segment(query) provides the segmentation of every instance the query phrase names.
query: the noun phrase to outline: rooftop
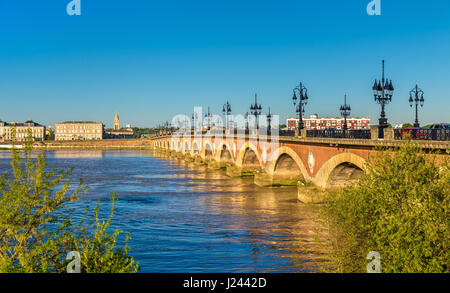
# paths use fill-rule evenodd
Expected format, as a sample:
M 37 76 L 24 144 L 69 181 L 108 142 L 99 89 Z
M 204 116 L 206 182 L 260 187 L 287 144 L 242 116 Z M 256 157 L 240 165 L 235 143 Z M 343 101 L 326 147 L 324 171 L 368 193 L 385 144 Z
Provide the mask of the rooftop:
M 99 124 L 103 122 L 87 121 L 66 121 L 64 122 L 58 122 L 54 124 Z

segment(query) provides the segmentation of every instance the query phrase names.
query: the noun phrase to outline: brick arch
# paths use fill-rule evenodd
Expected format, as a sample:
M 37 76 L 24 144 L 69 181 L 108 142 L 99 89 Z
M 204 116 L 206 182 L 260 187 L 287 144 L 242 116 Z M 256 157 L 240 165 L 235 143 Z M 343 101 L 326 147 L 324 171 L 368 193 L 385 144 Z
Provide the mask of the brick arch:
M 206 140 L 203 145 L 202 151 L 201 153 L 201 157 L 204 159 L 206 159 L 206 155 L 207 147 L 208 145 L 211 150 L 212 154 L 212 158 L 214 158 L 214 149 L 213 144 L 210 140 Z
M 303 162 L 299 156 L 294 150 L 289 147 L 285 146 L 282 146 L 277 149 L 272 155 L 270 159 L 270 163 L 267 169 L 267 170 L 270 175 L 274 175 L 276 170 L 277 164 L 279 160 L 283 155 L 287 155 L 293 159 L 297 165 L 301 172 L 301 173 L 305 180 L 310 181 L 311 179 L 305 166 Z
M 182 143 L 182 153 L 191 153 L 192 145 L 191 147 L 191 142 L 186 140 L 183 140 Z
M 241 148 L 238 154 L 238 156 L 236 160 L 236 165 L 240 167 L 244 166 L 243 165 L 243 162 L 247 149 L 249 149 L 255 153 L 259 164 L 262 169 L 264 168 L 261 157 L 257 149 L 252 143 L 247 141 Z
M 183 146 L 182 140 L 178 137 L 174 138 L 172 138 L 171 141 L 171 150 L 178 151 L 178 152 L 182 152 Z
M 312 180 L 314 184 L 323 188 L 327 187 L 329 180 L 330 176 L 335 169 L 337 167 L 342 164 L 349 163 L 354 165 L 359 168 L 365 172 L 367 171 L 367 160 L 355 154 L 350 152 L 345 152 L 347 153 L 342 153 L 334 156 L 324 163 L 315 176 Z
M 234 158 L 233 150 L 225 140 L 223 140 L 218 146 L 215 156 L 215 160 L 219 162 L 221 161 L 221 157 L 224 145 L 226 148 L 229 152 L 231 156 L 232 161 Z
M 200 155 L 202 154 L 201 141 L 199 141 L 195 139 L 194 139 L 192 143 L 191 144 L 191 154 L 194 155 Z

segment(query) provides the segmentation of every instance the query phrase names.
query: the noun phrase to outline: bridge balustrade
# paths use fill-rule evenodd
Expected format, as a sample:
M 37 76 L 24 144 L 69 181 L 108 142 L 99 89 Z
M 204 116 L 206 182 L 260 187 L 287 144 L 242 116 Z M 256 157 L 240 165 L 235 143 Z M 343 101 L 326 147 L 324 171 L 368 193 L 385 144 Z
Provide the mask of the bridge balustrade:
M 325 129 L 323 130 L 307 130 L 307 137 L 320 138 L 330 138 L 351 139 L 371 139 L 371 134 L 370 130 L 348 130 L 344 131 L 344 130 Z
M 409 140 L 423 140 L 446 141 L 450 141 L 450 129 L 394 129 L 394 137 L 396 140 L 400 140 L 404 139 Z

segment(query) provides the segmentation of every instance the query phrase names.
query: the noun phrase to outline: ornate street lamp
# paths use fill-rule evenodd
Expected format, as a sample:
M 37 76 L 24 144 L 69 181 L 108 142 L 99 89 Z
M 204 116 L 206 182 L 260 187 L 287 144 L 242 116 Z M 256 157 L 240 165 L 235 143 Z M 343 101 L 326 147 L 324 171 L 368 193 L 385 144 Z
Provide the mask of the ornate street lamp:
M 192 125 L 193 125 L 192 128 L 195 133 L 198 119 L 198 115 L 195 111 L 192 115 L 192 117 L 191 117 L 193 122 Z
M 205 120 L 209 121 L 208 122 L 208 132 L 211 128 L 211 126 L 212 114 L 210 112 L 210 108 L 208 105 L 208 111 L 205 115 Z
M 229 121 L 229 117 L 231 114 L 232 112 L 231 105 L 227 100 L 226 104 L 223 105 L 223 109 L 222 111 L 223 113 L 226 117 L 226 129 L 228 129 L 230 128 Z
M 259 128 L 259 120 L 258 118 L 261 114 L 262 108 L 261 104 L 258 104 L 257 101 L 257 94 L 255 94 L 255 104 L 253 104 L 250 106 L 250 110 L 251 114 L 255 116 L 255 124 L 257 131 Z
M 306 87 L 303 86 L 302 82 L 300 82 L 300 85 L 293 89 L 293 101 L 294 105 L 296 108 L 296 112 L 299 116 L 298 128 L 299 130 L 299 137 L 300 135 L 300 130 L 304 129 L 303 118 L 303 114 L 305 113 L 305 109 L 304 108 L 307 104 L 308 99 L 309 99 L 307 91 L 308 91 Z M 297 98 L 298 100 L 298 107 L 297 104 Z M 297 96 L 297 92 L 298 94 L 298 99 Z
M 420 106 L 423 107 L 424 103 L 424 92 L 416 85 L 414 89 L 410 91 L 410 96 L 409 100 L 410 106 L 411 108 L 413 106 L 413 102 L 415 102 L 415 113 L 416 115 L 414 127 L 419 128 L 420 126 L 418 119 L 418 106 L 420 102 Z M 415 98 L 413 100 L 413 93 Z M 419 100 L 419 96 L 420 94 L 420 98 Z
M 183 128 L 184 132 L 190 131 L 189 122 L 190 122 L 188 117 L 187 115 L 183 115 L 185 116 L 182 121 Z
M 384 59 L 382 62 L 382 78 L 381 82 L 376 80 L 372 89 L 373 89 L 374 99 L 377 103 L 381 104 L 381 117 L 380 115 L 378 130 L 379 128 L 379 136 L 378 134 L 379 139 L 384 139 L 384 128 L 388 127 L 387 120 L 385 113 L 385 105 L 391 103 L 392 99 L 394 88 L 392 84 L 392 80 L 388 81 L 388 79 L 385 80 Z
M 345 94 L 344 101 L 344 105 L 341 105 L 340 109 L 341 115 L 342 116 L 344 117 L 344 130 L 345 132 L 348 128 L 347 123 L 347 117 L 351 116 L 350 115 L 351 108 L 349 104 L 348 106 L 346 103 L 346 96 Z
M 245 131 L 248 132 L 249 130 L 249 124 L 248 117 L 249 119 L 249 114 L 247 111 L 245 114 Z
M 269 134 L 271 131 L 271 122 L 273 117 L 270 111 L 270 106 L 269 108 L 269 112 L 266 117 L 267 117 L 268 128 Z

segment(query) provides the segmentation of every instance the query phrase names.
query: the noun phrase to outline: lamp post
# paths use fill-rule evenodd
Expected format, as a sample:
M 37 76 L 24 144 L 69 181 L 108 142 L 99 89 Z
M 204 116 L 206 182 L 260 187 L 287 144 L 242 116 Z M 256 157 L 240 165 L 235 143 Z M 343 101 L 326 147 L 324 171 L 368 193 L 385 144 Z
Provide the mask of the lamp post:
M 351 107 L 350 106 L 346 104 L 346 94 L 344 97 L 344 105 L 341 105 L 340 109 L 341 115 L 342 116 L 344 117 L 344 132 L 347 131 L 348 127 L 347 122 L 347 117 L 349 117 L 351 109 Z
M 247 111 L 245 114 L 245 132 L 248 132 L 249 130 L 249 124 L 248 120 L 249 114 Z
M 308 97 L 307 88 L 303 86 L 302 82 L 300 82 L 299 86 L 295 87 L 293 91 L 293 101 L 294 105 L 296 108 L 296 112 L 299 116 L 298 115 L 299 120 L 298 125 L 299 133 L 299 137 L 301 131 L 304 127 L 303 122 L 303 115 L 305 111 L 305 108 L 303 108 L 307 105 Z M 298 100 L 298 107 L 297 104 L 297 98 Z M 297 96 L 297 92 L 298 94 L 298 99 Z
M 192 126 L 193 124 L 192 128 L 195 134 L 198 118 L 198 114 L 194 112 L 192 115 L 192 119 L 193 123 Z
M 210 108 L 208 105 L 208 111 L 205 115 L 205 120 L 207 120 L 208 126 L 207 130 L 209 131 L 211 128 L 211 124 L 212 114 L 210 112 Z
M 250 110 L 251 114 L 255 116 L 255 125 L 257 130 L 259 130 L 259 122 L 258 118 L 261 114 L 262 108 L 261 104 L 258 104 L 257 101 L 257 94 L 255 94 L 255 104 L 253 104 L 250 106 Z
M 415 102 L 415 122 L 414 127 L 419 128 L 420 126 L 418 119 L 418 106 L 420 102 L 420 106 L 423 107 L 424 103 L 424 92 L 419 88 L 417 84 L 416 84 L 415 88 L 413 88 L 410 92 L 410 96 L 409 100 L 410 106 L 411 108 L 413 106 L 413 102 Z M 413 94 L 415 98 L 413 100 Z M 420 94 L 420 98 L 419 100 L 419 96 Z
M 268 132 L 270 135 L 271 131 L 271 122 L 273 117 L 270 111 L 270 106 L 269 108 L 269 112 L 266 117 L 267 117 L 268 127 Z
M 226 130 L 230 128 L 229 125 L 229 117 L 231 114 L 232 112 L 231 105 L 227 100 L 226 104 L 223 105 L 223 109 L 222 111 L 223 113 L 226 117 Z
M 187 115 L 183 115 L 185 116 L 182 121 L 183 128 L 184 132 L 186 132 L 190 131 L 189 123 L 190 123 L 189 119 Z
M 387 126 L 387 119 L 385 115 L 385 105 L 391 103 L 392 99 L 394 88 L 392 84 L 392 80 L 388 81 L 388 79 L 385 80 L 384 59 L 382 62 L 382 77 L 381 82 L 376 80 L 372 89 L 373 89 L 374 99 L 377 103 L 381 104 L 381 116 L 380 116 L 378 129 L 380 134 L 378 135 L 379 139 L 384 139 L 384 130 Z

